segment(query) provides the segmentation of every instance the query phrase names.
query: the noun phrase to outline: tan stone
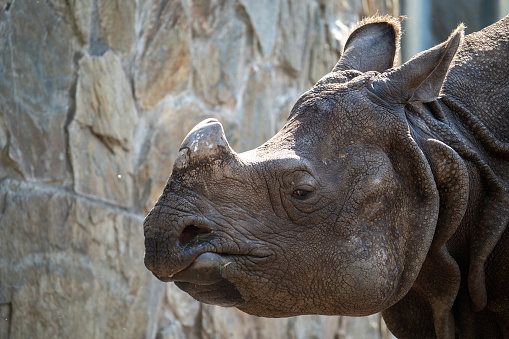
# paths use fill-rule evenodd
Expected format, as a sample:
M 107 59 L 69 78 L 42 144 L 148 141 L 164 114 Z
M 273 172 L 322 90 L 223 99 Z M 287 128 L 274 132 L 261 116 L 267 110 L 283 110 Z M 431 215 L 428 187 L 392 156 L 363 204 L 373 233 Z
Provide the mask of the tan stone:
M 185 339 L 201 338 L 200 327 L 200 323 L 202 304 L 177 288 L 175 284 L 171 283 L 166 285 L 166 311 L 159 323 L 160 330 L 158 335 L 161 339 L 166 338 L 187 338 Z
M 8 140 L 7 135 L 7 131 L 5 125 L 5 123 L 2 116 L 0 114 L 0 153 L 7 145 Z
M 278 25 L 278 21 L 280 5 L 280 0 L 260 0 L 256 1 L 242 0 L 239 2 L 244 6 L 246 11 L 250 18 L 250 20 L 264 55 L 269 55 L 272 53 L 275 42 L 276 34 Z
M 136 0 L 98 0 L 97 5 L 98 33 L 96 39 L 107 45 L 116 52 L 121 55 L 125 55 L 129 53 L 135 38 L 135 18 Z
M 201 303 L 197 301 L 187 294 L 178 289 L 175 284 L 166 284 L 166 295 L 169 308 L 173 311 L 176 319 L 185 327 L 191 327 L 195 325 L 196 318 L 197 318 L 201 309 Z
M 128 337 L 142 337 L 145 331 L 150 304 L 148 284 L 150 273 L 143 268 L 143 243 L 138 240 L 142 237 L 141 218 L 128 213 L 116 211 L 100 203 L 88 201 L 62 191 L 38 185 L 6 180 L 0 186 L 2 212 L 0 222 L 0 304 L 10 304 L 10 332 L 12 338 L 46 337 L 73 338 L 79 337 L 94 338 L 117 338 L 123 333 Z
M 87 43 L 89 38 L 92 13 L 93 5 L 92 0 L 69 0 L 68 3 L 69 8 L 72 14 L 73 19 L 79 32 L 78 37 L 84 45 Z
M 191 59 L 193 71 L 193 89 L 202 101 L 213 106 L 222 105 L 223 108 L 233 108 L 239 99 L 243 78 L 242 68 L 247 66 L 243 64 L 250 53 L 246 45 L 247 39 L 246 35 L 247 31 L 246 25 L 233 14 L 233 7 L 220 13 L 224 18 L 229 16 L 232 18 L 223 25 L 218 26 L 218 30 L 212 38 L 201 45 L 194 47 L 191 52 Z
M 113 53 L 109 52 L 101 57 L 91 57 L 85 56 L 80 62 L 80 68 L 76 96 L 76 114 L 73 121 L 69 127 L 70 149 L 76 192 L 84 194 L 97 196 L 125 207 L 130 207 L 132 202 L 127 198 L 132 196 L 132 157 L 130 153 L 135 123 L 135 109 L 130 90 L 129 82 L 123 71 L 120 61 Z
M 218 26 L 224 23 L 224 16 L 231 8 L 231 2 L 220 0 L 189 0 L 188 3 L 190 16 L 189 17 L 192 29 L 193 37 L 198 38 L 208 38 L 217 30 Z
M 282 126 L 277 119 L 277 114 L 274 114 L 274 102 L 272 88 L 274 72 L 271 72 L 271 68 L 256 65 L 249 68 L 245 89 L 243 95 L 243 106 L 238 118 L 242 121 L 240 133 L 242 137 L 240 141 L 240 151 L 248 150 L 259 146 L 273 136 Z
M 71 24 L 67 21 L 59 19 L 50 4 L 46 2 L 34 3 L 29 0 L 11 3 L 8 11 L 0 11 L 0 103 L 0 115 L 9 134 L 8 146 L 5 150 L 12 161 L 12 165 L 20 175 L 28 179 L 64 183 L 68 178 L 68 166 L 66 162 L 66 147 L 65 124 L 70 104 L 69 95 L 73 80 L 73 56 L 76 43 Z
M 187 89 L 190 77 L 190 53 L 191 31 L 184 10 L 180 1 L 163 1 L 154 6 L 147 25 L 148 29 L 145 33 L 145 44 L 143 49 L 139 66 L 134 81 L 136 99 L 141 106 L 146 109 L 155 107 L 166 95 L 177 94 Z
M 314 9 L 315 2 L 308 2 L 298 1 L 292 2 L 282 1 L 279 25 L 281 32 L 279 46 L 279 61 L 283 69 L 289 74 L 297 78 L 303 70 L 304 60 L 306 60 L 309 49 L 309 43 L 307 37 L 308 33 L 314 34 L 309 28 L 311 23 L 311 9 Z
M 219 339 L 226 338 L 266 338 L 299 339 L 311 338 L 322 339 L 331 339 L 338 338 L 340 326 L 343 319 L 349 320 L 351 318 L 341 317 L 331 317 L 314 315 L 275 319 L 269 318 L 264 318 L 248 315 L 236 309 L 227 309 L 215 306 L 205 305 L 202 312 L 202 337 Z M 373 336 L 361 336 L 357 338 L 376 338 L 379 336 L 375 335 Z
M 0 304 L 0 337 L 3 338 L 8 338 L 10 330 L 11 318 L 11 304 L 9 303 L 3 303 L 5 304 Z

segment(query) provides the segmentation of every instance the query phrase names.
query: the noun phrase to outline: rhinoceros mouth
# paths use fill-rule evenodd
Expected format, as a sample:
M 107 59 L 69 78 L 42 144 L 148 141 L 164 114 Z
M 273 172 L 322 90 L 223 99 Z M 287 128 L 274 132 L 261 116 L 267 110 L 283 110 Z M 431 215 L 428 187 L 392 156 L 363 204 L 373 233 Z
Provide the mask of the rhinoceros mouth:
M 200 301 L 211 304 L 230 307 L 243 304 L 244 300 L 234 284 L 238 281 L 244 279 L 273 258 L 273 253 L 264 243 L 256 239 L 244 237 L 234 237 L 226 232 L 228 228 L 213 224 L 207 219 L 194 216 L 183 221 L 181 225 L 173 227 L 171 238 L 162 232 L 163 227 L 157 223 L 153 224 L 151 218 L 147 217 L 144 224 L 146 234 L 145 239 L 145 266 L 153 273 L 155 277 L 164 282 L 173 282 L 181 289 Z
M 157 277 L 164 282 L 174 282 L 182 290 L 201 302 L 228 307 L 238 306 L 244 303 L 242 296 L 233 283 L 224 277 L 230 265 L 234 265 L 235 257 L 240 257 L 242 256 L 221 254 L 210 252 L 206 252 L 201 254 L 188 266 L 182 270 L 167 277 Z

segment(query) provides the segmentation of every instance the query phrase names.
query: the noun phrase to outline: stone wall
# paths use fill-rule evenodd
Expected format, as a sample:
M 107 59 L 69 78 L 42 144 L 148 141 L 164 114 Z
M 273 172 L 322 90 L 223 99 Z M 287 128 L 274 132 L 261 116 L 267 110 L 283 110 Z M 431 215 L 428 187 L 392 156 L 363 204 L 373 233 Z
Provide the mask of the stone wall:
M 249 316 L 233 309 L 224 309 L 198 303 L 171 284 L 160 283 L 144 268 L 142 220 L 163 189 L 180 143 L 191 128 L 205 117 L 216 117 L 223 123 L 233 148 L 242 151 L 262 144 L 281 127 L 297 97 L 331 68 L 337 60 L 347 32 L 362 15 L 397 12 L 397 0 L 256 0 L 13 0 L 0 3 L 0 338 L 345 338 L 364 337 L 375 338 L 388 335 L 378 314 L 367 318 L 308 316 L 284 319 L 265 319 Z

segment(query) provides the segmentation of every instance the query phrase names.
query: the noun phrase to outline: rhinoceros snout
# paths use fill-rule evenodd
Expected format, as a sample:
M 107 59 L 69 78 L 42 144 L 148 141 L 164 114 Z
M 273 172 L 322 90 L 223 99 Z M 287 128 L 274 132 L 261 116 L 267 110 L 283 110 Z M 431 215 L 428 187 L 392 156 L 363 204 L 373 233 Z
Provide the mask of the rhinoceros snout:
M 173 213 L 163 206 L 156 206 L 152 212 L 147 217 L 144 222 L 145 240 L 145 266 L 160 280 L 167 281 L 176 273 L 186 268 L 200 255 L 213 249 L 210 243 L 212 231 L 204 222 L 200 222 L 196 220 L 189 220 L 186 222 L 170 222 L 167 217 Z

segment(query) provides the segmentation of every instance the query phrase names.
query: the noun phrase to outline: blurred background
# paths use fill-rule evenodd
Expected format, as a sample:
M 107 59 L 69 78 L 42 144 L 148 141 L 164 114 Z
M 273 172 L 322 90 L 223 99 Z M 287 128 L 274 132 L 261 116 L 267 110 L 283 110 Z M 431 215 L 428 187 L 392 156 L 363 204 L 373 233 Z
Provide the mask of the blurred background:
M 160 283 L 143 267 L 143 219 L 163 190 L 182 139 L 195 124 L 210 116 L 223 122 L 231 146 L 238 152 L 259 146 L 281 128 L 296 98 L 334 67 L 349 31 L 360 18 L 375 14 L 405 15 L 402 61 L 444 40 L 460 21 L 466 24 L 470 33 L 491 24 L 509 12 L 509 0 L 257 0 L 0 0 L 0 338 L 387 338 L 391 337 L 379 315 L 362 318 L 307 316 L 283 319 L 264 319 L 247 315 L 239 311 L 200 304 L 171 284 Z
M 429 48 L 446 40 L 450 33 L 456 28 L 459 23 L 464 23 L 467 27 L 466 34 L 478 31 L 500 19 L 509 13 L 509 0 L 399 0 L 400 13 L 409 18 L 403 22 L 404 34 L 402 40 L 402 60 L 406 61 L 419 52 Z

